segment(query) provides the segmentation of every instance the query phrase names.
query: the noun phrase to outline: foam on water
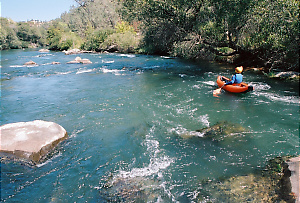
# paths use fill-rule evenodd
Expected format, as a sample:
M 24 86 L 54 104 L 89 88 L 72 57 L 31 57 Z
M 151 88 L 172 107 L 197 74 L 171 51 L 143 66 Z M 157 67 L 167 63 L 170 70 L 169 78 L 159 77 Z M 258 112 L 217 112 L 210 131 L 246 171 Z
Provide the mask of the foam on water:
M 142 168 L 133 168 L 129 171 L 126 171 L 120 170 L 117 177 L 128 178 L 141 177 L 145 177 L 153 175 L 161 175 L 161 170 L 163 170 L 167 168 L 174 162 L 174 158 L 171 158 L 165 155 L 164 154 L 162 150 L 160 149 L 160 145 L 159 141 L 155 140 L 152 134 L 154 133 L 155 129 L 154 125 L 150 130 L 150 133 L 146 135 L 146 138 L 142 144 L 147 147 L 147 151 L 150 155 L 150 163 L 146 166 Z
M 255 91 L 267 90 L 271 89 L 271 86 L 265 83 L 259 82 L 251 82 L 247 85 L 253 86 Z
M 118 54 L 118 56 L 131 58 L 135 58 L 137 56 L 133 54 Z
M 59 153 L 55 155 L 43 163 L 42 163 L 35 165 L 39 168 L 44 166 L 52 162 L 53 160 L 54 159 L 63 155 L 62 154 L 60 151 Z
M 207 127 L 209 127 L 210 123 L 209 121 L 209 117 L 208 114 L 204 114 L 206 115 L 202 115 L 195 119 L 202 123 Z
M 123 70 L 114 69 L 100 68 L 100 72 L 101 71 L 104 73 L 111 73 L 115 75 L 123 75 L 121 73 L 125 71 L 126 70 L 121 69 Z
M 187 129 L 182 126 L 178 126 L 176 127 L 167 129 L 167 131 L 171 134 L 175 134 L 183 138 L 199 137 L 203 137 L 204 134 L 196 131 L 192 131 Z
M 26 67 L 28 66 L 22 65 L 10 65 L 9 67 L 13 68 Z
M 75 73 L 78 74 L 87 73 L 95 71 L 95 69 L 90 69 L 82 68 L 84 69 L 80 69 Z
M 216 83 L 213 81 L 204 81 L 201 83 L 211 86 L 216 86 Z
M 72 71 L 68 71 L 66 72 L 55 72 L 55 74 L 60 75 L 66 75 L 72 73 Z M 77 74 L 77 73 L 76 72 L 76 74 Z
M 263 97 L 266 98 L 271 101 L 275 101 L 294 104 L 299 104 L 300 102 L 299 97 L 297 96 L 290 96 L 280 95 L 276 93 L 269 91 L 267 91 L 271 89 L 271 86 L 268 84 L 260 82 L 252 82 L 248 84 L 254 87 L 254 89 L 253 94 L 259 97 Z M 258 101 L 261 103 L 269 103 L 268 101 L 264 101 L 260 99 Z
M 281 102 L 295 104 L 300 104 L 300 100 L 299 97 L 295 96 L 284 96 L 274 93 L 257 93 L 258 96 L 263 96 L 272 101 L 276 101 Z
M 110 64 L 116 62 L 113 60 L 109 60 L 111 61 L 107 60 L 102 60 L 102 63 Z

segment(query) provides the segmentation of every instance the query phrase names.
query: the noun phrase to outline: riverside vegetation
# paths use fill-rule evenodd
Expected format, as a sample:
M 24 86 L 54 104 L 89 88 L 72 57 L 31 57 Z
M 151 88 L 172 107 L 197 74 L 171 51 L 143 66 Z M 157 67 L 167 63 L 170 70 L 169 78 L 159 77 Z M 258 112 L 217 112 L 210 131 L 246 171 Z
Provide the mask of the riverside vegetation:
M 103 0 L 75 0 L 78 6 L 73 6 L 69 11 L 62 14 L 60 18 L 47 22 L 35 24 L 31 22 L 14 22 L 9 19 L 1 18 L 1 31 L 0 35 L 1 49 L 22 48 L 41 46 L 47 46 L 52 50 L 65 50 L 76 48 L 91 51 L 116 51 L 130 53 L 169 55 L 190 59 L 205 59 L 230 62 L 231 63 L 262 67 L 270 71 L 277 69 L 295 71 L 299 72 L 299 1 L 293 0 L 210 0 L 193 0 L 189 1 L 175 0 L 121 0 L 117 1 Z

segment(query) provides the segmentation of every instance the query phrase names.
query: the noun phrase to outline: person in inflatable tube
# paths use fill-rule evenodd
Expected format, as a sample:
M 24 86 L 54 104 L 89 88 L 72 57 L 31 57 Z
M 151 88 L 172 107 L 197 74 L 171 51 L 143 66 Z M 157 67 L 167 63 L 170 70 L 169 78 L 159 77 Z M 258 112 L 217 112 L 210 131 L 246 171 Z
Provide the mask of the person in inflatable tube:
M 234 84 L 238 84 L 241 83 L 243 79 L 243 75 L 241 74 L 243 70 L 243 66 L 238 66 L 240 67 L 236 67 L 235 70 L 235 74 L 232 76 L 231 81 L 226 82 L 224 85 L 224 86 L 226 85 L 230 85 L 236 83 Z

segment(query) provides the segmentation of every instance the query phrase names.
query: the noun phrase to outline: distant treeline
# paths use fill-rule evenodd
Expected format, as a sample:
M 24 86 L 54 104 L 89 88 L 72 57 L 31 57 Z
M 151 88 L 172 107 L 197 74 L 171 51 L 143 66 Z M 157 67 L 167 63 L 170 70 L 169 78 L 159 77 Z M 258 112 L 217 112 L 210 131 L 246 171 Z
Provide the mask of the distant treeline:
M 6 49 L 15 49 L 33 47 L 41 46 L 45 46 L 47 43 L 46 37 L 47 31 L 45 27 L 47 25 L 42 23 L 34 21 L 28 22 L 17 22 L 19 23 L 12 21 L 12 20 L 1 17 L 0 32 L 0 48 L 1 50 Z
M 75 48 L 93 51 L 114 51 L 166 55 L 171 55 L 189 59 L 204 59 L 225 61 L 250 66 L 262 66 L 271 69 L 278 68 L 299 71 L 299 1 L 295 0 L 170 0 L 120 0 L 116 1 L 106 0 L 76 0 L 77 6 L 72 8 L 58 19 L 42 24 L 38 26 L 29 22 L 21 22 L 17 23 L 4 18 L 1 19 L 1 31 L 0 35 L 1 49 L 18 48 L 34 46 L 47 46 L 53 50 L 64 50 Z

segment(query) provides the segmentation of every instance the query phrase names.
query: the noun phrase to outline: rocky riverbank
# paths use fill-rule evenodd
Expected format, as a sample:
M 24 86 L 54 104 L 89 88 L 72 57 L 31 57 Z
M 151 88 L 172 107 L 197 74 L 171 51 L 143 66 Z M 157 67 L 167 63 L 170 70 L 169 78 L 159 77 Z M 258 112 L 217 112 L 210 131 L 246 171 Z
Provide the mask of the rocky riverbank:
M 292 203 L 299 202 L 299 157 L 293 158 L 287 156 L 285 157 L 279 157 L 269 160 L 265 168 L 254 173 L 241 176 L 236 176 L 214 181 L 209 181 L 202 183 L 202 188 L 198 194 L 202 194 L 197 197 L 198 201 L 227 202 L 235 203 L 246 202 L 269 202 Z M 298 167 L 296 170 L 292 167 L 294 163 Z M 297 174 L 297 177 L 290 175 L 292 174 Z

